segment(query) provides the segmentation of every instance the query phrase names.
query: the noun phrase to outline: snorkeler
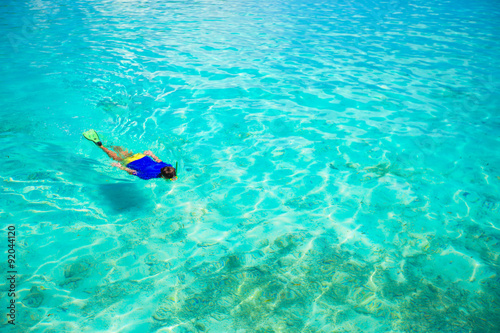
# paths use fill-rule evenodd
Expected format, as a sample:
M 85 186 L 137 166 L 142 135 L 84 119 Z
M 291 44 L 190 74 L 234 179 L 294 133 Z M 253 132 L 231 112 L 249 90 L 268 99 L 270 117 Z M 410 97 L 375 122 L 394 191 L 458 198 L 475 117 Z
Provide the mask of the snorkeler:
M 140 178 L 146 180 L 154 178 L 163 178 L 171 180 L 177 180 L 176 168 L 169 164 L 163 162 L 149 150 L 142 153 L 135 154 L 119 146 L 112 146 L 114 152 L 103 146 L 96 131 L 91 129 L 83 133 L 83 136 L 87 139 L 95 143 L 99 147 L 111 158 L 117 162 L 111 164 L 116 167 Z

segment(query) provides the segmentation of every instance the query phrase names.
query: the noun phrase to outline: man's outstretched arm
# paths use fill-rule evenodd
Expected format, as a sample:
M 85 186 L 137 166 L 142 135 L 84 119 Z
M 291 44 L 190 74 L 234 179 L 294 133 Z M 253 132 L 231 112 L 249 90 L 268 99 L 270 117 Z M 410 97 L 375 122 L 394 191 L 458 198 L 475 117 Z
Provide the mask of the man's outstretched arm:
M 132 175 L 134 175 L 138 172 L 135 170 L 131 169 L 124 166 L 119 163 L 112 163 L 112 165 L 125 171 Z
M 143 154 L 151 157 L 154 161 L 158 163 L 162 162 L 158 157 L 154 155 L 152 151 L 148 150 L 146 152 L 145 150 Z

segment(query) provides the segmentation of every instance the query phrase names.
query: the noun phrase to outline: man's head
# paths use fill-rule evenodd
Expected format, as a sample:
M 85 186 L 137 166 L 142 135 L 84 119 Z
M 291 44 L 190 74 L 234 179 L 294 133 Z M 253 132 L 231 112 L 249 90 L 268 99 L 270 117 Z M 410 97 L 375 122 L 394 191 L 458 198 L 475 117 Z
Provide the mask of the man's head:
M 175 180 L 176 178 L 176 170 L 175 168 L 170 166 L 166 166 L 161 169 L 161 177 L 167 179 Z

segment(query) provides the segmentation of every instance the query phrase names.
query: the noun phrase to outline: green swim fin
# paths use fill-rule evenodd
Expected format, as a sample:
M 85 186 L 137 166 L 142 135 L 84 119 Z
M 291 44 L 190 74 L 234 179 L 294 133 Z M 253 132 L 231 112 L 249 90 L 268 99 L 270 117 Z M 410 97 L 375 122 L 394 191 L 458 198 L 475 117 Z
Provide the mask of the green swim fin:
M 102 146 L 102 144 L 98 135 L 96 131 L 92 129 L 89 130 L 84 132 L 83 135 L 85 138 L 95 143 L 99 146 Z

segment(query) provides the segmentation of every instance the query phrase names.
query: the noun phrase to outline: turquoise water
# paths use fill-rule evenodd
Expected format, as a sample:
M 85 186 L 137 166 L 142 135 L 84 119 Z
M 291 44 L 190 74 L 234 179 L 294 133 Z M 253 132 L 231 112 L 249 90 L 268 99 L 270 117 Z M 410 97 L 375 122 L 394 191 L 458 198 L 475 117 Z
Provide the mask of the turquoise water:
M 282 1 L 61 1 L 38 0 L 21 3 L 6 0 L 0 7 L 0 149 L 2 156 L 0 210 L 5 258 L 0 260 L 2 272 L 6 271 L 7 224 L 17 227 L 17 326 L 7 325 L 3 310 L 0 331 L 27 332 L 500 332 L 500 117 L 500 4 L 495 1 Z M 97 129 L 105 145 L 122 145 L 137 152 L 150 149 L 166 162 L 180 162 L 178 182 L 143 181 L 113 167 L 107 156 L 80 135 L 89 128 Z M 7 306 L 6 280 L 1 278 L 1 309 Z

